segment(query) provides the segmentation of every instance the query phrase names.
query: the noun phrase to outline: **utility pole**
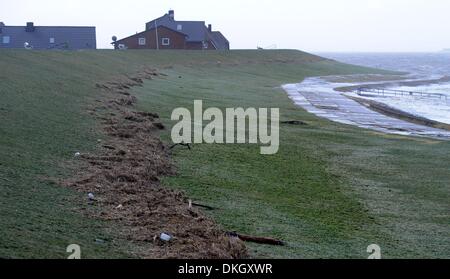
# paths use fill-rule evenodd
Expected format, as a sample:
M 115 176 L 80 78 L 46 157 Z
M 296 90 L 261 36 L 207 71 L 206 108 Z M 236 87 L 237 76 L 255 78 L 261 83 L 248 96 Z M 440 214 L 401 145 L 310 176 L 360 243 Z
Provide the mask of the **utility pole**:
M 159 49 L 159 38 L 158 31 L 157 20 L 155 20 L 155 25 L 156 41 L 156 47 L 158 51 Z

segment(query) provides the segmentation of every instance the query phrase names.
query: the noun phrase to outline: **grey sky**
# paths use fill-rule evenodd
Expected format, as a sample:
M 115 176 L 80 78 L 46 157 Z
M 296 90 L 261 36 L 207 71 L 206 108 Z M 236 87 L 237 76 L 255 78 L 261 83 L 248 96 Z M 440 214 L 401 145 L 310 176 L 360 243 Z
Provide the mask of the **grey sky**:
M 170 1 L 140 0 L 113 1 L 103 0 L 41 0 L 37 1 L 27 0 L 1 0 L 0 9 L 0 21 L 4 21 L 7 25 L 23 25 L 27 21 L 33 21 L 38 25 L 80 25 L 97 26 L 98 48 L 110 48 L 111 37 L 115 35 L 121 38 L 144 30 L 145 23 L 164 14 L 170 9 L 174 9 L 176 18 L 180 20 L 204 20 L 229 38 L 232 48 L 255 48 L 259 46 L 265 47 L 276 44 L 278 48 L 292 48 L 315 52 L 326 51 L 436 51 L 450 47 L 450 15 L 450 1 L 446 0 L 286 0 L 224 0 L 220 1 L 204 0 L 174 0 Z

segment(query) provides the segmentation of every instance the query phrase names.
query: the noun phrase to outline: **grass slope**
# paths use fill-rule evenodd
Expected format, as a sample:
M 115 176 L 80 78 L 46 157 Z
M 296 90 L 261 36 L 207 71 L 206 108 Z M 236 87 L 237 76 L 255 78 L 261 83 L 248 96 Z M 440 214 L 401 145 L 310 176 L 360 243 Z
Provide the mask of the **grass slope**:
M 273 88 L 285 82 L 297 82 L 306 76 L 371 72 L 367 69 L 337 63 L 295 51 L 180 52 L 130 51 L 123 52 L 103 51 L 69 52 L 2 51 L 0 55 L 0 193 L 0 257 L 64 258 L 66 246 L 73 243 L 82 245 L 83 257 L 130 257 L 135 246 L 115 236 L 112 224 L 87 219 L 76 210 L 86 198 L 48 181 L 47 177 L 65 177 L 72 174 L 63 162 L 72 162 L 74 152 L 95 149 L 99 136 L 96 125 L 84 109 L 96 99 L 95 82 L 113 79 L 118 74 L 132 74 L 144 66 L 159 68 L 169 75 L 166 79 L 157 79 L 136 90 L 141 108 L 161 113 L 167 124 L 173 107 L 192 105 L 194 99 L 203 99 L 206 106 L 231 107 L 281 107 L 282 119 L 306 120 L 310 125 L 303 127 L 282 126 L 281 147 L 279 154 L 269 157 L 260 157 L 258 146 L 196 145 L 193 152 L 178 150 L 175 156 L 180 175 L 165 180 L 168 185 L 186 190 L 195 199 L 221 208 L 212 215 L 224 228 L 252 234 L 279 236 L 289 242 L 286 248 L 251 246 L 256 257 L 366 257 L 365 248 L 372 243 L 380 244 L 387 257 L 448 257 L 449 240 L 445 224 L 448 219 L 449 143 L 385 136 L 321 120 L 295 107 L 281 90 Z M 94 244 L 96 238 L 109 240 L 104 244 Z
M 293 65 L 241 65 L 229 68 L 211 67 L 196 69 L 177 67 L 169 72 L 169 79 L 147 82 L 145 87 L 136 90 L 142 109 L 158 110 L 166 120 L 167 125 L 173 124 L 169 119 L 172 109 L 179 107 L 191 108 L 194 99 L 204 100 L 204 107 L 277 107 L 281 109 L 282 120 L 304 120 L 310 125 L 302 127 L 282 125 L 280 152 L 274 156 L 260 156 L 258 146 L 236 145 L 195 145 L 193 151 L 178 148 L 175 157 L 181 175 L 165 180 L 166 184 L 187 190 L 189 196 L 221 209 L 210 213 L 227 229 L 249 234 L 278 237 L 289 242 L 287 247 L 278 247 L 251 245 L 255 257 L 330 258 L 338 257 L 367 258 L 367 245 L 375 243 L 381 246 L 384 257 L 402 258 L 431 257 L 449 257 L 448 248 L 450 244 L 447 225 L 450 174 L 448 168 L 450 151 L 449 143 L 377 134 L 373 132 L 328 122 L 317 118 L 294 106 L 281 89 L 273 89 L 283 83 L 297 81 L 307 76 L 340 71 L 331 65 L 323 65 L 319 63 L 310 67 L 301 67 Z

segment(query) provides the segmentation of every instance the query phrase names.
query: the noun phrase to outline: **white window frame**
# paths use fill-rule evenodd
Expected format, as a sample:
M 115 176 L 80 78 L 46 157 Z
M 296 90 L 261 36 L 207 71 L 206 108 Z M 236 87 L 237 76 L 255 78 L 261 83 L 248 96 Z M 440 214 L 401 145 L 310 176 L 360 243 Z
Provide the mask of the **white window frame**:
M 49 43 L 51 44 L 55 44 L 55 39 L 56 38 L 52 37 L 50 38 L 49 39 Z
M 139 39 L 138 37 L 138 42 L 139 46 L 145 46 L 146 44 L 146 38 L 144 37 L 140 37 Z
M 182 24 L 178 24 L 177 27 L 177 31 L 182 31 L 183 27 Z
M 3 44 L 10 44 L 11 40 L 10 36 L 3 36 L 2 41 Z
M 170 38 L 162 38 L 162 45 L 165 46 L 170 46 Z

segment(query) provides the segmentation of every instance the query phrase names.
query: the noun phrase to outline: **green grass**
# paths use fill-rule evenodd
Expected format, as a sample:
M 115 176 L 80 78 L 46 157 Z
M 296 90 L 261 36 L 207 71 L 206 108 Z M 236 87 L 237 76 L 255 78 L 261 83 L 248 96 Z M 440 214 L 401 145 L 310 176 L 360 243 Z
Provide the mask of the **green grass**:
M 95 82 L 110 80 L 121 74 L 132 74 L 144 66 L 158 68 L 169 76 L 146 82 L 145 87 L 135 89 L 140 109 L 159 112 L 168 126 L 170 114 L 175 107 L 192 107 L 194 99 L 203 99 L 205 107 L 280 107 L 282 120 L 302 120 L 308 122 L 308 127 L 282 126 L 280 152 L 273 156 L 260 156 L 258 146 L 238 145 L 195 145 L 193 151 L 178 149 L 174 155 L 179 175 L 163 180 L 166 185 L 185 190 L 193 199 L 221 208 L 211 214 L 223 228 L 251 234 L 275 236 L 288 241 L 288 247 L 250 246 L 255 257 L 331 258 L 342 257 L 365 258 L 368 244 L 378 243 L 385 257 L 449 257 L 448 211 L 450 173 L 448 169 L 450 150 L 448 143 L 387 136 L 318 119 L 294 106 L 279 87 L 282 83 L 299 81 L 308 76 L 373 72 L 368 69 L 340 64 L 295 51 L 234 51 L 230 52 L 112 51 L 56 52 L 1 51 L 0 56 L 0 195 L 0 257 L 27 258 L 67 258 L 66 246 L 73 243 L 82 245 L 83 257 L 102 258 L 130 257 L 135 246 L 115 235 L 115 225 L 86 218 L 76 209 L 85 202 L 85 196 L 50 182 L 47 178 L 67 177 L 73 174 L 66 164 L 73 164 L 73 153 L 94 150 L 99 137 L 97 123 L 85 112 L 100 94 L 95 88 Z M 96 238 L 109 240 L 103 245 L 94 244 Z M 163 139 L 170 141 L 166 133 Z
M 260 156 L 258 146 L 244 145 L 194 145 L 193 151 L 179 149 L 174 153 L 180 175 L 165 180 L 165 185 L 184 189 L 191 198 L 221 209 L 210 213 L 226 230 L 256 235 L 277 237 L 289 242 L 287 247 L 251 245 L 255 257 L 330 258 L 367 258 L 366 247 L 373 243 L 380 245 L 384 258 L 449 257 L 448 217 L 450 145 L 446 142 L 409 139 L 404 137 L 388 136 L 319 119 L 294 106 L 283 91 L 275 88 L 283 83 L 299 81 L 305 76 L 343 71 L 320 63 L 306 67 L 286 65 L 239 66 L 224 69 L 216 66 L 199 69 L 178 67 L 168 72 L 169 78 L 147 82 L 144 88 L 136 89 L 141 109 L 160 112 L 168 126 L 175 124 L 169 120 L 172 110 L 177 107 L 192 108 L 194 99 L 204 100 L 204 107 L 275 107 L 280 108 L 282 120 L 304 120 L 310 125 L 302 127 L 282 125 L 280 152 L 273 156 Z

